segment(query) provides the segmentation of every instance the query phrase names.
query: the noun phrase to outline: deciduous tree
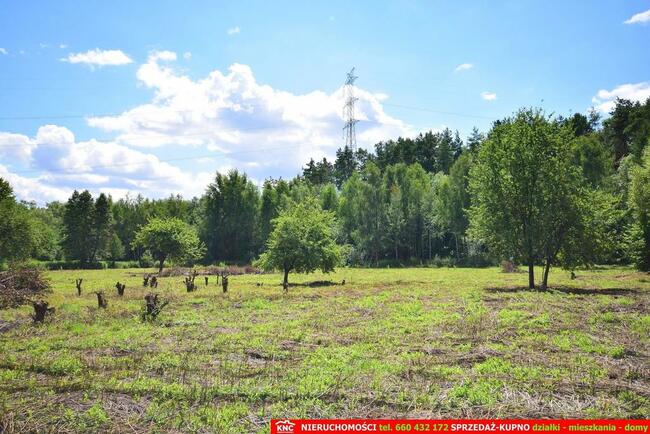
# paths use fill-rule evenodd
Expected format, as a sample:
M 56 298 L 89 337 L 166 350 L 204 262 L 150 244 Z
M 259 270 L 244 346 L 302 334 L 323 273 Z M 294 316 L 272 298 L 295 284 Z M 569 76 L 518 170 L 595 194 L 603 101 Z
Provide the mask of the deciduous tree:
M 277 218 L 273 220 L 273 229 L 267 242 L 267 248 L 257 261 L 257 265 L 266 270 L 280 270 L 284 273 L 283 284 L 287 289 L 289 272 L 293 271 L 304 273 L 310 273 L 318 269 L 324 272 L 330 272 L 340 263 L 342 255 L 341 247 L 335 243 L 335 219 L 332 212 L 322 210 L 319 203 L 312 198 L 299 203 L 295 203 L 283 210 Z

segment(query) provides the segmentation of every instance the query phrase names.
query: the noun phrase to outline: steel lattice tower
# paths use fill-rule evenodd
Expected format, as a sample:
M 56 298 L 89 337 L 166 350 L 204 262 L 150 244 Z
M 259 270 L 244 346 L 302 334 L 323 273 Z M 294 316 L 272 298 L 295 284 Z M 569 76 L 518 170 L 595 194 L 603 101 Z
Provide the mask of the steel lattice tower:
M 356 151 L 356 138 L 355 125 L 358 121 L 355 117 L 354 103 L 359 99 L 354 96 L 354 82 L 358 77 L 354 75 L 355 68 L 353 67 L 349 73 L 347 73 L 347 77 L 344 88 L 345 101 L 343 111 L 343 116 L 345 120 L 345 126 L 343 127 L 345 138 L 345 146 L 350 148 L 351 150 Z

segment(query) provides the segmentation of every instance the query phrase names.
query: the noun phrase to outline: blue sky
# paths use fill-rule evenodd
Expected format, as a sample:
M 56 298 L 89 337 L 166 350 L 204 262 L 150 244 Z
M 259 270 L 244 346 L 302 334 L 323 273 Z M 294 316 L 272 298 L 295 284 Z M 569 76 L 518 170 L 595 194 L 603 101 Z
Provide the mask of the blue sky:
M 354 65 L 358 73 L 358 145 L 371 148 L 376 141 L 446 127 L 459 130 L 464 138 L 474 125 L 485 132 L 493 121 L 523 106 L 538 106 L 555 113 L 585 112 L 592 106 L 606 113 L 616 95 L 639 100 L 650 97 L 650 0 L 585 2 L 537 1 L 265 2 L 166 1 L 0 2 L 0 175 L 12 182 L 19 198 L 42 202 L 66 198 L 74 188 L 109 192 L 115 197 L 139 193 L 155 198 L 178 192 L 190 197 L 201 193 L 216 171 L 237 168 L 248 173 L 257 183 L 270 176 L 292 177 L 309 158 L 331 157 L 342 143 L 341 88 L 346 72 Z

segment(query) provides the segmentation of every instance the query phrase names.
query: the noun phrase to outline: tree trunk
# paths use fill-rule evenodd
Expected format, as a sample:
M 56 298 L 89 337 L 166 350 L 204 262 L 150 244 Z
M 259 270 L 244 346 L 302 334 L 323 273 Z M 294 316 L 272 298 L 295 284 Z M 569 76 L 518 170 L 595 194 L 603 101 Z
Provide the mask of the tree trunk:
M 287 268 L 285 268 L 284 271 L 283 288 L 285 292 L 288 292 L 288 279 L 289 271 L 291 271 Z
M 534 261 L 530 258 L 528 263 L 529 285 L 529 289 L 535 289 L 534 270 Z
M 159 260 L 159 273 L 161 273 L 162 272 L 165 259 L 165 257 L 161 257 Z
M 543 279 L 541 287 L 541 289 L 545 291 L 547 288 L 548 276 L 550 268 L 551 262 L 552 261 L 548 258 L 547 258 L 543 274 Z

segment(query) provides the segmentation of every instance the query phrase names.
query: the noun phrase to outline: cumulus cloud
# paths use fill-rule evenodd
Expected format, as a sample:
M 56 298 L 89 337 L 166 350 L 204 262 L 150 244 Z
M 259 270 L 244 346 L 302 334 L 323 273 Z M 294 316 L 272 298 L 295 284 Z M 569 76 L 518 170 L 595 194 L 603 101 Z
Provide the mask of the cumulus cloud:
M 497 99 L 497 97 L 496 93 L 486 91 L 481 93 L 481 98 L 487 101 L 493 101 Z
M 645 23 L 650 22 L 650 9 L 643 12 L 638 13 L 634 15 L 624 22 L 626 24 L 634 24 Z
M 10 183 L 18 199 L 23 200 L 36 202 L 41 204 L 57 200 L 62 201 L 66 200 L 70 195 L 67 189 L 54 187 L 48 185 L 44 183 L 42 177 L 35 177 L 33 178 L 21 176 L 13 173 L 4 165 L 0 163 L 0 177 Z
M 117 133 L 116 142 L 131 146 L 152 148 L 168 145 L 200 147 L 225 154 L 237 168 L 254 161 L 268 173 L 283 173 L 292 177 L 310 157 L 333 156 L 336 149 L 342 145 L 342 110 L 344 99 L 342 87 L 330 93 L 315 91 L 305 94 L 295 94 L 258 83 L 250 67 L 240 64 L 232 64 L 226 73 L 216 70 L 204 77 L 194 80 L 175 71 L 172 66 L 160 60 L 172 60 L 172 54 L 150 53 L 149 60 L 138 69 L 137 76 L 142 85 L 155 91 L 151 102 L 129 109 L 118 116 L 94 117 L 87 120 L 90 126 Z M 361 121 L 356 125 L 359 146 L 371 146 L 379 140 L 413 134 L 411 128 L 400 120 L 385 114 L 381 102 L 388 97 L 356 88 L 354 94 L 358 97 L 356 117 Z
M 460 72 L 472 69 L 473 67 L 474 69 L 474 65 L 470 63 L 464 63 L 457 66 L 454 71 L 456 72 Z
M 96 192 L 111 190 L 120 197 L 128 192 L 141 193 L 151 197 L 161 197 L 171 194 L 181 193 L 189 197 L 201 194 L 214 175 L 210 172 L 186 172 L 168 162 L 162 161 L 155 155 L 143 152 L 109 141 L 100 141 L 93 139 L 86 141 L 76 141 L 74 134 L 67 128 L 55 125 L 46 125 L 39 128 L 35 137 L 5 133 L 0 134 L 0 151 L 2 148 L 2 138 L 10 138 L 12 142 L 25 144 L 22 150 L 30 161 L 30 169 L 24 172 L 12 172 L 3 165 L 4 173 L 15 190 L 17 197 L 42 203 L 68 197 L 73 189 L 87 188 Z M 27 173 L 38 173 L 38 177 L 32 178 L 21 176 Z
M 235 26 L 235 27 L 230 28 L 227 30 L 227 34 L 230 35 L 232 35 L 239 34 L 241 30 L 239 26 Z
M 35 141 L 24 135 L 5 132 L 0 132 L 0 157 L 25 163 L 30 161 L 32 151 L 36 145 Z
M 94 49 L 80 53 L 70 53 L 66 58 L 62 58 L 61 61 L 68 62 L 74 64 L 80 63 L 92 66 L 123 65 L 132 63 L 134 61 L 121 50 L 101 50 L 96 48 Z
M 609 113 L 614 109 L 616 99 L 618 98 L 630 100 L 636 102 L 643 102 L 650 98 L 650 82 L 639 82 L 641 83 L 629 84 L 623 84 L 618 86 L 611 90 L 607 90 L 603 89 L 599 90 L 592 100 L 596 107 L 596 109 L 604 113 Z

